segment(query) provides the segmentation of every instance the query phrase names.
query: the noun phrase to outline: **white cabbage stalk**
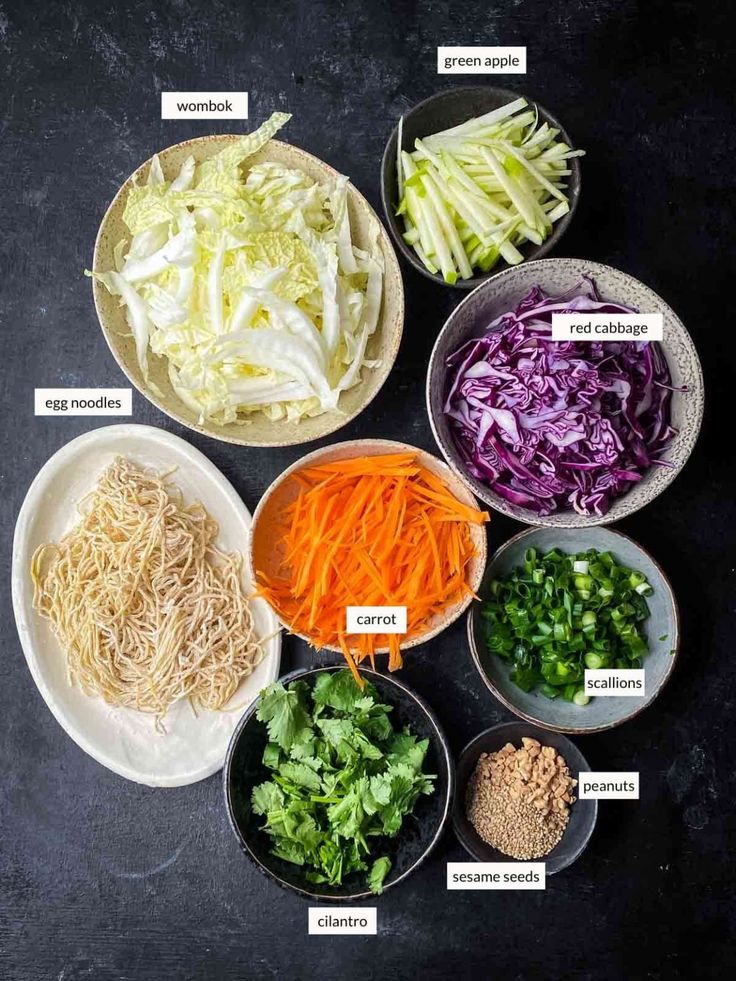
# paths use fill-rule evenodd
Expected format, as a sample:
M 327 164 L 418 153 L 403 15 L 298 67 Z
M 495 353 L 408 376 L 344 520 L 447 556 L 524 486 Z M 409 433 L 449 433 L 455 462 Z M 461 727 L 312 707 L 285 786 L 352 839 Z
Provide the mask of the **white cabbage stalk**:
M 365 353 L 378 325 L 383 289 L 383 265 L 376 226 L 366 251 L 353 246 L 348 209 L 348 180 L 340 176 L 333 184 L 319 184 L 300 171 L 274 163 L 255 164 L 244 173 L 242 169 L 290 117 L 276 112 L 263 126 L 199 165 L 189 156 L 172 182 L 167 181 L 157 157 L 153 158 L 146 184 L 136 185 L 129 194 L 124 215 L 131 238 L 115 247 L 115 269 L 93 274 L 125 307 L 141 371 L 150 388 L 149 353 L 167 358 L 170 383 L 181 400 L 203 421 L 225 424 L 245 420 L 251 412 L 262 412 L 272 419 L 296 420 L 339 408 L 340 393 L 360 382 L 362 369 L 378 366 Z

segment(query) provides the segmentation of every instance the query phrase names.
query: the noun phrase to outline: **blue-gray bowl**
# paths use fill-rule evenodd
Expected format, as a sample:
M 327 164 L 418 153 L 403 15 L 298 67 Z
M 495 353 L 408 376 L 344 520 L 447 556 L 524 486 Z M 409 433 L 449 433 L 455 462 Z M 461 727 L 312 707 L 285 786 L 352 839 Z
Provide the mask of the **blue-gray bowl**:
M 585 734 L 611 729 L 636 716 L 654 701 L 668 680 L 674 668 L 680 640 L 679 616 L 676 601 L 669 582 L 663 571 L 649 553 L 629 537 L 610 528 L 600 527 L 566 529 L 554 528 L 532 528 L 518 534 L 500 547 L 489 561 L 479 594 L 481 602 L 475 601 L 469 611 L 467 623 L 470 648 L 474 662 L 486 686 L 509 710 L 527 722 L 552 731 Z M 584 707 L 558 698 L 550 699 L 537 692 L 524 692 L 511 681 L 509 664 L 487 649 L 488 624 L 480 615 L 483 601 L 488 595 L 491 581 L 522 565 L 526 550 L 531 547 L 543 553 L 556 547 L 568 554 L 594 548 L 600 551 L 610 551 L 619 562 L 643 573 L 653 587 L 654 593 L 647 599 L 651 615 L 644 623 L 649 649 L 643 661 L 645 673 L 645 694 L 641 696 L 596 696 Z

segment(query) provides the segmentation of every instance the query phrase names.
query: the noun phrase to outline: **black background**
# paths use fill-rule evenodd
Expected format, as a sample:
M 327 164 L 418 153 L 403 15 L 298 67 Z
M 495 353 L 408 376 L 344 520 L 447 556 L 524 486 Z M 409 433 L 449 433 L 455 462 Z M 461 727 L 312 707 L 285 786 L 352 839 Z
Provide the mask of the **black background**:
M 176 2 L 103 4 L 74 0 L 65 3 L 3 4 L 0 13 L 2 164 L 2 441 L 0 445 L 0 513 L 2 517 L 2 672 L 0 676 L 0 975 L 15 979 L 311 978 L 716 977 L 733 964 L 733 737 L 734 664 L 733 265 L 734 215 L 725 197 L 733 189 L 732 40 L 725 16 L 731 4 L 641 0 L 461 2 Z M 295 114 L 283 136 L 345 172 L 377 208 L 382 147 L 401 112 L 438 89 L 483 79 L 436 75 L 436 46 L 473 43 L 527 45 L 529 74 L 497 80 L 548 105 L 585 150 L 581 207 L 557 253 L 607 262 L 639 277 L 673 305 L 695 338 L 705 371 L 708 404 L 702 435 L 685 473 L 656 502 L 620 526 L 656 555 L 670 575 L 681 605 L 685 633 L 676 674 L 654 706 L 614 732 L 578 741 L 594 769 L 641 771 L 641 801 L 603 803 L 596 835 L 578 864 L 550 880 L 546 892 L 491 893 L 445 891 L 445 862 L 466 858 L 449 830 L 426 866 L 379 900 L 379 937 L 307 937 L 307 903 L 269 883 L 242 857 L 227 825 L 219 777 L 176 790 L 152 790 L 124 781 L 87 757 L 60 729 L 33 686 L 15 631 L 8 592 L 14 520 L 32 477 L 54 451 L 84 430 L 116 420 L 33 417 L 33 387 L 125 385 L 97 327 L 89 282 L 83 278 L 100 218 L 120 183 L 155 150 L 223 126 L 160 119 L 160 90 L 249 90 L 253 126 L 277 108 Z M 407 302 L 405 333 L 398 361 L 383 391 L 365 413 L 334 437 L 392 436 L 433 451 L 422 393 L 434 336 L 461 294 L 437 287 L 404 267 Z M 409 656 L 402 676 L 435 707 L 456 752 L 481 729 L 508 717 L 475 675 L 461 623 Z M 134 393 L 134 420 L 176 431 L 204 451 L 234 484 L 252 510 L 269 482 L 305 449 L 240 449 L 182 430 Z M 287 638 L 282 669 L 308 662 L 306 647 Z M 494 546 L 518 528 L 495 515 L 489 532 Z

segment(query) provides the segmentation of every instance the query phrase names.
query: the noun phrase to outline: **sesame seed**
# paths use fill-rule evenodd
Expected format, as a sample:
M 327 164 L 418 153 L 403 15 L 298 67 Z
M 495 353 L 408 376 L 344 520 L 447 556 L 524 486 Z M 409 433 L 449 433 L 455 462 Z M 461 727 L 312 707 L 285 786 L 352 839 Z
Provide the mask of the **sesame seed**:
M 491 754 L 481 754 L 468 785 L 466 811 L 468 818 L 480 836 L 489 844 L 504 854 L 520 860 L 530 860 L 540 858 L 550 853 L 562 838 L 569 819 L 569 809 L 575 798 L 572 793 L 577 781 L 572 779 L 566 761 L 551 747 L 542 746 L 537 740 L 523 737 L 521 749 L 508 742 L 501 750 Z

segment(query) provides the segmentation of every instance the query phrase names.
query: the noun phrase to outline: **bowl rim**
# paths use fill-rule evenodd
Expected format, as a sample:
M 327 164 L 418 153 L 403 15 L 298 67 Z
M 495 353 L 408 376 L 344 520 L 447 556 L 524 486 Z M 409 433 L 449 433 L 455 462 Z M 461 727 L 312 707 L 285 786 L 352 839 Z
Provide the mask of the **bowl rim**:
M 496 495 L 491 499 L 492 489 L 479 483 L 477 488 L 467 473 L 452 459 L 446 450 L 432 408 L 432 399 L 435 377 L 438 371 L 440 343 L 460 310 L 474 298 L 476 294 L 488 286 L 488 281 L 481 283 L 453 308 L 436 337 L 428 363 L 425 387 L 425 403 L 433 436 L 443 458 L 453 471 L 482 503 L 516 521 L 536 527 L 550 527 L 568 529 L 609 525 L 630 516 L 650 504 L 668 489 L 690 460 L 701 430 L 704 412 L 705 387 L 702 366 L 695 343 L 685 325 L 673 308 L 652 288 L 628 272 L 605 263 L 576 257 L 549 257 L 541 259 L 534 259 L 500 271 L 497 275 L 511 277 L 519 270 L 528 270 L 537 264 L 574 263 L 585 266 L 594 275 L 612 273 L 622 276 L 647 290 L 656 298 L 659 310 L 670 316 L 688 350 L 696 379 L 690 396 L 700 393 L 698 416 L 690 430 L 687 453 L 682 463 L 668 469 L 665 483 L 652 497 L 642 501 L 622 514 L 611 517 L 611 509 L 603 515 L 584 516 L 573 510 L 558 511 L 549 516 L 541 516 L 526 509 L 523 517 L 517 512 L 521 509 Z M 663 351 L 667 356 L 667 341 L 660 341 Z M 627 498 L 628 492 L 615 499 L 614 504 Z
M 306 898 L 333 903 L 352 902 L 367 899 L 379 899 L 377 895 L 368 890 L 344 896 L 328 895 L 288 883 L 264 865 L 250 848 L 234 817 L 231 793 L 231 775 L 232 763 L 236 748 L 243 731 L 258 707 L 259 696 L 241 717 L 230 739 L 222 768 L 222 784 L 229 824 L 239 844 L 241 850 L 262 874 L 285 890 L 296 893 Z M 423 697 L 394 676 L 363 668 L 361 673 L 370 679 L 377 677 L 400 689 L 415 702 L 424 713 L 435 733 L 439 756 L 445 760 L 447 772 L 447 787 L 442 815 L 434 835 L 417 860 L 399 876 L 384 885 L 383 893 L 403 881 L 424 863 L 438 843 L 448 823 L 454 799 L 456 778 L 454 761 L 446 735 L 435 714 Z M 285 684 L 327 671 L 332 672 L 345 669 L 342 664 L 296 669 L 278 678 L 278 682 Z
M 486 273 L 480 273 L 466 280 L 458 279 L 454 284 L 446 283 L 439 273 L 431 273 L 404 241 L 391 202 L 387 185 L 392 182 L 388 178 L 391 167 L 395 167 L 396 148 L 392 145 L 398 140 L 398 122 L 391 130 L 382 155 L 380 173 L 380 190 L 386 225 L 395 246 L 406 260 L 427 279 L 441 286 L 466 291 L 472 290 L 507 269 L 516 268 L 505 264 Z M 452 93 L 466 93 L 491 92 L 512 101 L 524 97 L 530 105 L 534 105 L 549 124 L 559 130 L 559 136 L 574 149 L 574 145 L 566 130 L 554 114 L 538 101 L 519 91 L 491 85 L 460 85 L 440 90 L 418 102 L 401 115 L 405 124 L 409 117 Z M 533 259 L 524 259 L 520 265 L 546 257 L 563 237 L 577 209 L 582 189 L 582 170 L 579 157 L 573 157 L 571 161 L 571 170 L 568 201 L 570 210 L 560 221 L 556 222 L 551 235 L 538 247 Z
M 480 509 L 474 494 L 464 481 L 457 481 L 458 476 L 445 460 L 424 449 L 396 440 L 366 437 L 329 444 L 305 454 L 280 473 L 264 491 L 253 513 L 252 529 L 246 554 L 249 574 L 257 584 L 254 550 L 257 525 L 266 509 L 268 501 L 276 490 L 280 486 L 295 473 L 307 466 L 326 453 L 347 448 L 354 450 L 354 455 L 358 457 L 364 444 L 377 445 L 389 452 L 416 452 L 420 457 L 429 457 L 445 472 L 447 487 L 453 495 L 457 496 L 454 485 L 459 483 L 468 496 L 469 501 L 463 502 Z M 458 620 L 473 602 L 473 594 L 481 584 L 486 570 L 488 557 L 487 521 L 478 532 L 477 553 L 478 569 L 475 581 L 469 584 L 473 592 L 467 594 L 452 617 L 445 621 L 440 620 L 432 629 L 401 643 L 402 652 L 421 645 L 440 635 L 445 629 Z M 311 638 L 291 630 L 291 625 L 284 620 L 273 610 L 278 622 L 286 632 L 303 640 L 312 647 Z M 341 648 L 334 645 L 326 645 L 318 650 L 342 654 Z M 375 649 L 375 654 L 386 654 L 390 651 L 386 645 Z
M 654 703 L 672 676 L 681 646 L 681 621 L 678 604 L 669 579 L 660 564 L 645 547 L 630 536 L 615 528 L 604 526 L 603 530 L 631 544 L 651 561 L 661 578 L 667 600 L 672 610 L 674 623 L 674 637 L 665 674 L 658 686 L 649 694 L 645 696 L 642 704 L 633 708 L 617 721 L 597 726 L 557 726 L 526 713 L 509 699 L 485 672 L 475 640 L 475 611 L 481 601 L 474 602 L 469 609 L 466 620 L 466 631 L 472 660 L 483 682 L 495 698 L 522 721 L 548 731 L 564 735 L 587 736 L 611 730 L 633 719 Z M 493 564 L 509 547 L 543 529 L 539 525 L 522 530 L 500 545 L 486 563 L 486 576 Z M 560 529 L 563 533 L 580 529 Z
M 514 721 L 507 721 L 489 727 L 479 733 L 465 745 L 458 757 L 456 768 L 455 791 L 453 800 L 452 817 L 453 830 L 459 843 L 475 861 L 482 861 L 470 848 L 458 831 L 458 811 L 463 805 L 463 799 L 467 783 L 461 789 L 458 775 L 464 760 L 474 752 L 478 752 L 476 745 L 485 739 L 489 734 L 513 727 L 518 727 L 519 723 Z M 578 848 L 568 861 L 552 871 L 547 871 L 545 858 L 530 861 L 545 861 L 545 877 L 556 874 L 571 866 L 585 851 L 595 830 L 598 816 L 598 798 L 592 798 L 592 820 Z M 588 770 L 591 766 L 582 752 L 565 733 L 554 730 L 556 734 L 578 754 Z M 512 864 L 520 861 L 509 855 L 500 860 Z M 543 732 L 531 732 L 531 738 L 544 739 Z M 531 729 L 538 728 L 534 723 L 530 723 Z
M 399 260 L 390 237 L 374 208 L 352 181 L 348 178 L 348 187 L 357 197 L 358 206 L 377 223 L 379 230 L 378 242 L 383 254 L 395 262 L 396 282 L 395 302 L 397 306 L 396 327 L 392 334 L 388 361 L 384 375 L 369 398 L 352 413 L 335 411 L 334 423 L 317 435 L 304 439 L 299 436 L 298 422 L 291 437 L 286 432 L 279 438 L 254 440 L 235 434 L 227 433 L 185 418 L 177 406 L 171 409 L 164 406 L 160 397 L 131 374 L 113 342 L 113 330 L 106 324 L 101 305 L 104 287 L 93 276 L 92 281 L 93 300 L 99 328 L 116 363 L 130 383 L 147 401 L 166 416 L 190 430 L 221 442 L 242 446 L 265 447 L 281 447 L 306 444 L 327 437 L 345 426 L 363 412 L 373 401 L 385 385 L 398 356 L 405 320 L 405 295 Z M 191 138 L 160 149 L 149 156 L 125 179 L 106 208 L 96 234 L 93 251 L 92 270 L 97 273 L 103 235 L 112 212 L 135 178 L 139 177 L 155 156 L 197 145 L 241 139 L 244 134 L 221 133 Z M 273 138 L 265 146 L 285 147 L 299 157 L 327 170 L 332 178 L 341 176 L 337 170 L 315 155 L 291 143 Z M 385 270 L 383 281 L 382 310 L 384 305 L 387 275 Z M 243 425 L 243 433 L 247 432 L 247 425 Z M 364 385 L 364 375 L 359 384 Z M 368 369 L 374 372 L 382 369 Z

